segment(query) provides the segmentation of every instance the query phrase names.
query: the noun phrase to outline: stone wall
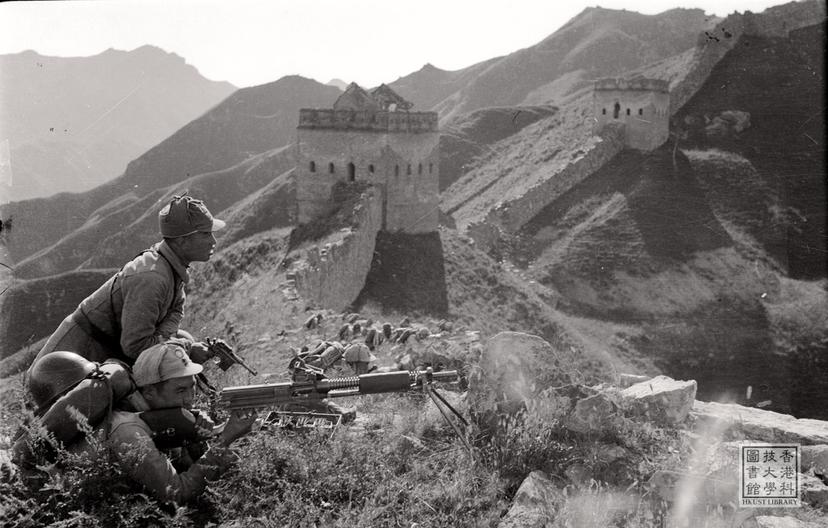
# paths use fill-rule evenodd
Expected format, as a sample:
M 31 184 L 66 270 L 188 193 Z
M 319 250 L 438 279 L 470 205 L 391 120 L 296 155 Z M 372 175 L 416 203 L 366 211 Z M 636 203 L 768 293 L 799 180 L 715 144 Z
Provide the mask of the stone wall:
M 826 6 L 824 0 L 811 0 L 803 2 L 794 2 L 769 8 L 759 15 L 748 11 L 743 14 L 736 13 L 729 16 L 710 31 L 700 34 L 692 66 L 688 74 L 671 88 L 670 115 L 674 114 L 690 100 L 706 81 L 715 65 L 734 47 L 743 35 L 753 35 L 775 37 L 785 37 L 792 30 L 823 22 L 826 16 Z
M 308 247 L 302 247 L 292 252 L 286 259 L 291 262 L 287 276 L 295 292 L 312 305 L 337 311 L 344 310 L 354 301 L 362 289 L 373 258 L 376 236 L 382 226 L 382 192 L 378 189 L 372 186 L 361 197 L 354 209 L 352 226 L 341 229 Z
M 437 132 L 410 134 L 388 133 L 368 133 L 358 130 L 337 130 L 300 127 L 298 131 L 297 154 L 297 192 L 298 222 L 306 223 L 325 214 L 334 207 L 329 193 L 337 181 L 366 181 L 376 186 L 382 193 L 383 209 L 382 230 L 410 233 L 423 233 L 436 231 L 438 224 L 439 140 Z
M 508 233 L 516 232 L 550 203 L 599 169 L 624 148 L 624 124 L 610 124 L 601 132 L 600 140 L 592 144 L 586 152 L 556 173 L 551 175 L 535 186 L 529 189 L 519 198 L 503 202 L 491 210 L 482 222 L 471 224 L 468 228 L 468 234 L 484 247 L 490 247 L 492 242 L 498 237 L 498 231 L 502 230 Z
M 385 132 L 408 132 L 412 133 L 429 132 L 436 132 L 438 128 L 438 117 L 436 112 L 397 112 L 365 110 L 354 110 L 346 109 L 342 110 L 328 109 L 300 109 L 299 128 L 312 128 Z
M 625 127 L 625 146 L 641 150 L 652 150 L 662 145 L 669 138 L 669 113 L 670 95 L 666 91 L 658 90 L 616 89 L 598 88 L 598 82 L 593 94 L 593 106 L 596 119 L 595 130 L 599 131 L 609 123 L 623 123 Z

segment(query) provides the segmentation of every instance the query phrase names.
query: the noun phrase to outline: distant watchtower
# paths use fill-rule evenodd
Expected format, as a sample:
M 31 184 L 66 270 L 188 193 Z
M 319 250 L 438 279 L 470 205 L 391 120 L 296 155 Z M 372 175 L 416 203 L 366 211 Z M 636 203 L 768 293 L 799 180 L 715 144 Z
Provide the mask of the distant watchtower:
M 297 185 L 298 221 L 303 224 L 332 210 L 331 189 L 337 181 L 367 181 L 383 189 L 383 230 L 420 234 L 435 231 L 438 225 L 438 173 L 439 153 L 438 120 L 436 112 L 409 112 L 412 105 L 384 84 L 369 93 L 353 82 L 334 104 L 332 109 L 301 109 L 298 128 Z
M 596 118 L 596 132 L 600 131 L 607 123 L 618 122 L 625 124 L 625 143 L 627 147 L 642 150 L 652 150 L 660 146 L 669 138 L 669 85 L 667 81 L 647 78 L 639 76 L 628 80 L 611 78 L 599 80 L 594 83 L 594 114 Z

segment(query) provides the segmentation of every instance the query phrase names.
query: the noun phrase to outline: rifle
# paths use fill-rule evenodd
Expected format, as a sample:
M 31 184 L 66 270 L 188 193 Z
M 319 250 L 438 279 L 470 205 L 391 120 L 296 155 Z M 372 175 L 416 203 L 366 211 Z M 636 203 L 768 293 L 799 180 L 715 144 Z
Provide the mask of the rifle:
M 453 382 L 460 381 L 458 371 L 442 371 L 434 372 L 430 366 L 427 370 L 372 373 L 340 378 L 326 378 L 320 369 L 296 367 L 293 371 L 293 381 L 254 385 L 227 387 L 220 391 L 218 405 L 228 410 L 258 409 L 289 404 L 299 404 L 317 401 L 322 399 L 395 392 L 409 392 L 422 391 L 430 397 L 447 422 L 470 451 L 470 446 L 456 424 L 449 417 L 444 407 L 451 411 L 466 427 L 469 423 L 446 400 L 432 385 L 436 382 Z

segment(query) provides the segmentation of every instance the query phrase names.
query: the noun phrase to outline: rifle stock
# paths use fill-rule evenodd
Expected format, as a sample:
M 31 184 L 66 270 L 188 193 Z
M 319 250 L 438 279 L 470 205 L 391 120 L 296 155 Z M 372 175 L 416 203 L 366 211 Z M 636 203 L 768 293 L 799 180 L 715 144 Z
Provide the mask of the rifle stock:
M 433 372 L 429 369 L 424 371 L 401 371 L 382 373 L 373 373 L 341 378 L 325 378 L 224 388 L 219 395 L 219 405 L 229 410 L 254 409 L 330 398 L 394 392 L 405 392 L 425 388 L 435 382 L 453 382 L 459 380 L 458 371 L 447 371 Z

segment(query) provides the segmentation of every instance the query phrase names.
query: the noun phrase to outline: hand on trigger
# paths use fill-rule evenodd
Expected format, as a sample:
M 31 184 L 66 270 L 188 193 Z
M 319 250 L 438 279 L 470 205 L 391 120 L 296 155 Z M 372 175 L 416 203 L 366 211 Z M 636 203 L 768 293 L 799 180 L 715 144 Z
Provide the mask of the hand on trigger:
M 189 353 L 190 359 L 194 362 L 200 364 L 204 363 L 214 355 L 210 350 L 207 344 L 203 342 L 195 342 L 190 346 Z

